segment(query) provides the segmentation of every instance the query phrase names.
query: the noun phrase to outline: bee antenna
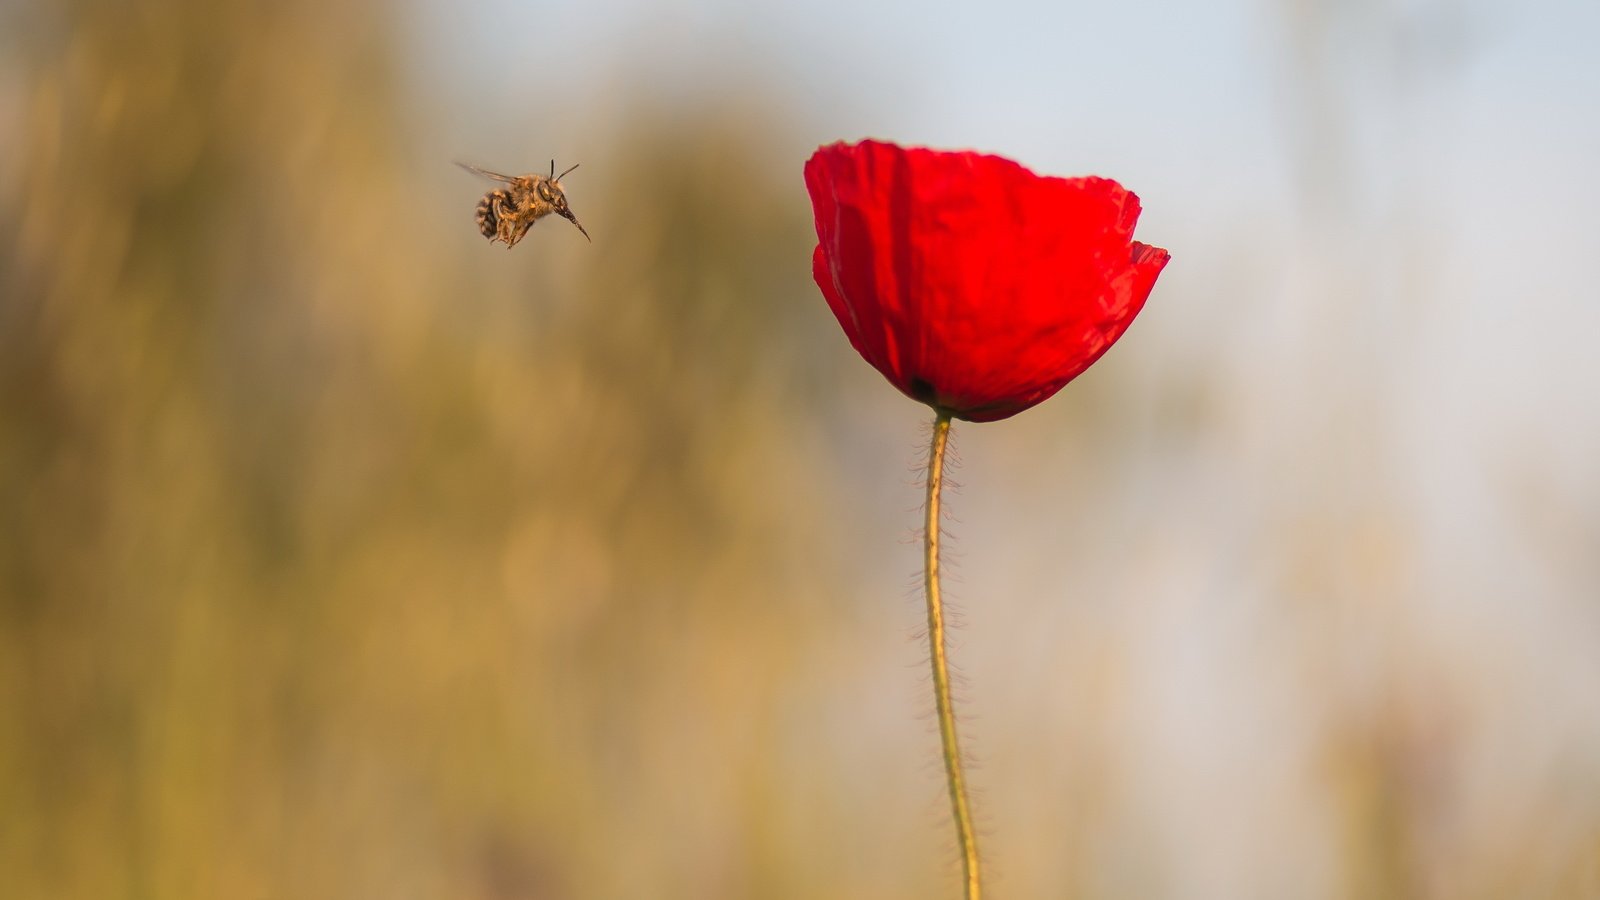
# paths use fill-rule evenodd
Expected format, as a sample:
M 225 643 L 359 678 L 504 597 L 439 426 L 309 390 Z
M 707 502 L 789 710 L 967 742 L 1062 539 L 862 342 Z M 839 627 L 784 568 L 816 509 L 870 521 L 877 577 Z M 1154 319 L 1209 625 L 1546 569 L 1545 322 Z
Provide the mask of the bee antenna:
M 572 171 L 579 167 L 579 163 L 562 172 L 560 176 L 557 176 L 552 180 L 559 181 Z
M 551 180 L 556 180 L 555 175 L 555 163 L 553 159 L 551 159 L 550 164 L 550 176 Z

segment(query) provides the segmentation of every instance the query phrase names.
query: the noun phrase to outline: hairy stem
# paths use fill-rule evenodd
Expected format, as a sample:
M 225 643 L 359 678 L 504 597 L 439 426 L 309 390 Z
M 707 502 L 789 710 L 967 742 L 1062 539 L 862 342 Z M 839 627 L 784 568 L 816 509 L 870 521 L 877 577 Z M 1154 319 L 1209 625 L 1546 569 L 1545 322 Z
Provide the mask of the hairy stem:
M 946 779 L 961 853 L 966 900 L 980 900 L 979 857 L 954 716 L 947 659 L 944 614 L 940 586 L 939 559 L 941 507 L 940 502 L 951 417 L 940 411 L 934 421 L 927 476 L 926 515 L 924 534 L 925 586 L 928 620 L 928 635 L 937 714 Z

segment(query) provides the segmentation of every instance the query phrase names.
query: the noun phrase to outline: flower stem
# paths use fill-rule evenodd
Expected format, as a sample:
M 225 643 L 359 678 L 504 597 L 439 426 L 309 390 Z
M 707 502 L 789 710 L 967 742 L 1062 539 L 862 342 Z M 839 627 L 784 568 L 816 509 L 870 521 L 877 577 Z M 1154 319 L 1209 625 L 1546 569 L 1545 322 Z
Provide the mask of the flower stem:
M 947 413 L 938 412 L 934 421 L 927 476 L 926 519 L 924 532 L 925 586 L 928 620 L 928 634 L 937 714 L 946 779 L 961 852 L 966 900 L 980 900 L 979 856 L 963 770 L 952 700 L 946 649 L 944 612 L 940 589 L 939 556 L 941 511 L 940 503 L 951 418 Z

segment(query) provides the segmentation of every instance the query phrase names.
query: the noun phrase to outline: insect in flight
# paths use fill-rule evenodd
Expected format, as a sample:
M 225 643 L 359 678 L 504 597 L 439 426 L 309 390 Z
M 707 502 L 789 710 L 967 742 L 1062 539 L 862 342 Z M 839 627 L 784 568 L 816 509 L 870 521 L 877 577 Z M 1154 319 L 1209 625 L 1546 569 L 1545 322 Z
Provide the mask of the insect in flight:
M 503 241 L 509 249 L 521 240 L 531 225 L 539 219 L 553 213 L 571 221 L 587 239 L 592 241 L 569 207 L 560 180 L 579 166 L 574 165 L 557 176 L 553 159 L 549 176 L 536 175 L 508 176 L 458 162 L 461 167 L 469 171 L 503 183 L 505 187 L 492 189 L 481 199 L 476 209 L 476 220 L 482 234 L 491 241 Z

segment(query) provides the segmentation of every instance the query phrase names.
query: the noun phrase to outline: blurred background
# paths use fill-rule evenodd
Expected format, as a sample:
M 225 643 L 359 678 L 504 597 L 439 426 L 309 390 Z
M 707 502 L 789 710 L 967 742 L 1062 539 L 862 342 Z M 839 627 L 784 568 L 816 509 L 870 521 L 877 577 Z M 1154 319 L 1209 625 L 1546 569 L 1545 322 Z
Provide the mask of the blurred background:
M 1142 317 L 1106 359 L 1049 403 L 1002 424 L 957 427 L 951 590 L 964 616 L 953 647 L 996 898 L 1600 898 L 1600 307 L 1593 282 L 1600 227 L 1600 7 L 1589 0 L 866 4 L 308 0 L 15 0 L 0 7 L 0 893 L 9 898 L 922 898 L 955 896 L 957 874 L 923 661 L 916 533 L 927 415 L 853 355 L 808 275 L 814 236 L 800 166 L 818 143 L 863 136 L 1004 153 L 1044 173 L 1116 176 L 1144 198 L 1139 237 L 1174 254 Z M 510 253 L 478 235 L 471 212 L 487 185 L 450 163 L 543 172 L 551 160 L 580 167 L 565 184 L 594 244 L 553 218 Z

